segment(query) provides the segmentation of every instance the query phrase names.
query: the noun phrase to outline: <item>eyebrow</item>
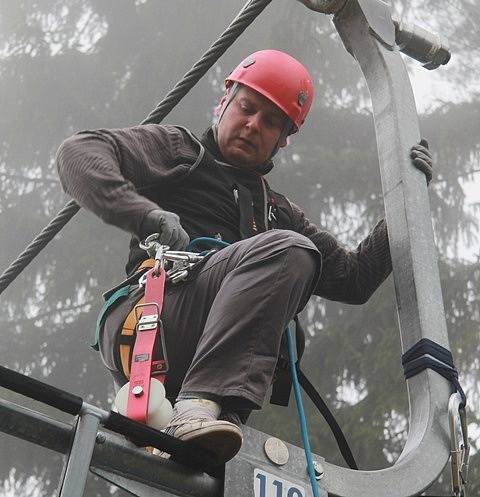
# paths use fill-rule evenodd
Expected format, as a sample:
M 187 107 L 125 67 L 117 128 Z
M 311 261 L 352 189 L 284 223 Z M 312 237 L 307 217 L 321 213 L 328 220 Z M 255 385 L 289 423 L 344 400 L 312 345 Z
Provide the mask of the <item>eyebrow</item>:
M 272 107 L 271 107 L 267 110 L 268 114 L 272 116 L 277 117 L 280 119 L 284 119 L 287 117 L 285 113 L 274 104 L 272 102 Z M 238 100 L 239 102 L 243 102 L 251 105 L 258 106 L 258 105 L 257 101 L 246 95 L 242 95 Z

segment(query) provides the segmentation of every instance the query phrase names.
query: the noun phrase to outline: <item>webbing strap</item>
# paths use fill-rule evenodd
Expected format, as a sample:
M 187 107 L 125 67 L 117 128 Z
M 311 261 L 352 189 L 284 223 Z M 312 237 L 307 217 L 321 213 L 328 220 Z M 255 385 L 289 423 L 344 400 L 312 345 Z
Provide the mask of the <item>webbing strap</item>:
M 135 341 L 135 333 L 137 321 L 136 311 L 135 313 L 135 306 L 128 314 L 123 324 L 120 336 L 119 337 L 119 357 L 118 355 L 122 371 L 128 380 L 130 376 L 130 366 L 134 343 Z M 141 263 L 134 276 L 136 276 L 135 282 L 138 282 L 139 276 L 143 275 L 145 271 L 153 267 L 156 261 L 152 258 L 149 258 Z M 142 297 L 137 304 L 144 304 L 144 297 Z
M 434 370 L 452 383 L 456 390 L 460 395 L 462 399 L 460 406 L 462 410 L 466 405 L 466 396 L 458 380 L 458 372 L 454 364 L 451 352 L 437 343 L 427 338 L 423 338 L 402 355 L 402 362 L 404 373 L 406 379 L 416 375 L 427 368 Z
M 334 416 L 318 392 L 302 371 L 297 362 L 296 367 L 299 382 L 305 392 L 317 408 L 329 426 L 334 436 L 341 453 L 345 461 L 351 469 L 358 470 L 358 466 L 344 434 L 341 428 L 338 424 Z
M 234 186 L 236 187 L 238 193 L 239 223 L 240 233 L 242 239 L 248 238 L 258 233 L 258 228 L 255 221 L 252 195 L 249 189 L 240 184 Z
M 130 371 L 130 382 L 127 409 L 127 416 L 135 421 L 146 423 L 147 419 L 154 346 L 159 334 L 162 330 L 160 318 L 163 305 L 163 300 L 166 275 L 164 270 L 160 269 L 158 276 L 154 275 L 153 269 L 146 273 L 145 292 L 145 302 L 136 306 L 137 315 L 141 312 L 142 316 L 138 321 Z M 156 377 L 161 381 L 165 381 L 165 374 Z M 166 360 L 163 360 L 161 366 L 166 371 Z
M 128 380 L 130 376 L 130 365 L 132 357 L 133 348 L 135 341 L 135 333 L 137 322 L 136 312 L 134 307 L 129 313 L 123 324 L 121 333 L 119 339 L 119 357 L 123 372 Z M 144 297 L 142 297 L 137 304 L 144 304 Z

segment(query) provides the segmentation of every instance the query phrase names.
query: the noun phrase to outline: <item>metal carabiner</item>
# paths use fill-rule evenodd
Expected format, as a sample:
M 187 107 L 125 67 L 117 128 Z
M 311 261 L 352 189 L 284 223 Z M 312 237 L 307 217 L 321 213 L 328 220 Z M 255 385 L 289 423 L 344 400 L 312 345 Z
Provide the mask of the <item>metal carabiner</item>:
M 165 262 L 164 255 L 167 250 L 170 247 L 156 243 L 156 252 L 154 257 L 155 259 L 155 263 L 153 269 L 153 274 L 154 276 L 158 276 L 160 272 L 160 271 L 164 269 Z
M 455 393 L 450 396 L 448 407 L 448 412 L 450 432 L 451 475 L 452 481 L 452 490 L 455 497 L 466 497 L 465 486 L 467 480 L 469 448 L 465 408 L 460 408 L 462 399 L 459 393 Z M 462 443 L 459 443 L 458 434 L 459 430 L 462 435 Z
M 164 269 L 164 262 L 165 264 L 164 256 L 165 252 L 170 248 L 166 245 L 160 244 L 158 240 L 161 234 L 158 233 L 153 233 L 144 240 L 139 242 L 139 247 L 147 252 L 150 257 L 155 259 L 155 263 L 153 269 L 153 274 L 157 277 L 161 269 Z M 143 286 L 145 279 L 141 278 L 139 282 L 140 285 Z
M 463 446 L 464 452 L 461 465 L 460 472 L 464 485 L 468 484 L 468 476 L 469 460 L 470 446 L 468 438 L 468 426 L 466 416 L 466 411 L 465 407 L 459 409 L 459 413 L 461 425 L 463 440 Z
M 154 233 L 150 235 L 144 240 L 139 242 L 139 247 L 144 250 L 149 254 L 149 256 L 153 257 L 155 252 L 157 249 L 157 245 L 159 245 L 158 239 L 161 235 L 158 233 Z

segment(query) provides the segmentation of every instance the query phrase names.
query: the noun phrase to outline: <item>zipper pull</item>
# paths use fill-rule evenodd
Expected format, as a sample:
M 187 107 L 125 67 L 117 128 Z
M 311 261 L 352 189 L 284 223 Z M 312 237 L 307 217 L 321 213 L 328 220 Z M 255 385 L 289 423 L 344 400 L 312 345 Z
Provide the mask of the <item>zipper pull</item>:
M 277 221 L 277 219 L 273 211 L 273 207 L 270 203 L 268 210 L 268 221 L 271 222 L 272 222 L 272 219 L 276 221 Z
M 238 187 L 235 183 L 232 188 L 234 200 L 236 205 L 238 206 L 239 204 L 239 192 Z

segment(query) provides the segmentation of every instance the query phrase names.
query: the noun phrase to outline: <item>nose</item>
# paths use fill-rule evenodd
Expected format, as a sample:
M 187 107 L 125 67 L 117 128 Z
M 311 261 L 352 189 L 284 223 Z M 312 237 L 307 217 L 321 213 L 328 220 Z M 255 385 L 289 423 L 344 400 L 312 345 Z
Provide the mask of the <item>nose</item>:
M 259 112 L 254 113 L 256 114 L 251 114 L 248 119 L 246 125 L 247 128 L 252 130 L 253 131 L 257 131 L 260 129 L 261 123 L 261 116 Z

